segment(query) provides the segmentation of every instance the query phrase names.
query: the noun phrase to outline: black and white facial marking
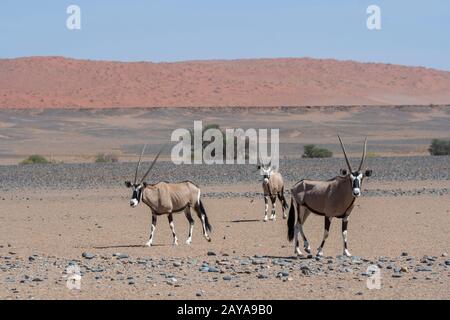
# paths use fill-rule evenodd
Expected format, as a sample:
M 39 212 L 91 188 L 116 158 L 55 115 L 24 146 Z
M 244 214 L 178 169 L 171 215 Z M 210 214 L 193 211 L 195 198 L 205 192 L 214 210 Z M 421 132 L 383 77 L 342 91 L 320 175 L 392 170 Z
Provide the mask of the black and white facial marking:
M 141 199 L 142 192 L 143 188 L 143 185 L 141 184 L 132 184 L 131 182 L 127 181 L 126 180 L 125 184 L 127 187 L 132 189 L 132 196 L 130 202 L 130 206 L 134 208 L 135 207 L 138 205 Z
M 271 166 L 259 166 L 260 171 L 263 178 L 263 182 L 267 184 L 269 181 L 269 179 L 273 170 Z
M 363 173 L 358 171 L 347 173 L 347 170 L 343 169 L 341 171 L 341 175 L 345 176 L 348 174 L 351 180 L 353 196 L 358 198 L 361 194 L 361 187 L 364 177 L 370 177 L 372 174 L 372 170 L 367 170 Z

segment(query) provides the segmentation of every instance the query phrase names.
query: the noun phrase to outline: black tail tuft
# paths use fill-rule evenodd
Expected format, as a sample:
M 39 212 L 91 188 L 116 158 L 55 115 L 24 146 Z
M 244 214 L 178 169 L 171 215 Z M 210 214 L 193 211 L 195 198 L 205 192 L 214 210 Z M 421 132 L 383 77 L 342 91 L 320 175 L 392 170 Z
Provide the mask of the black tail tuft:
M 207 217 L 205 209 L 201 200 L 199 202 L 199 208 L 202 215 L 203 216 L 205 217 L 205 225 L 208 232 L 211 232 L 212 228 L 212 227 L 209 222 L 208 217 Z
M 292 196 L 291 198 L 291 202 L 290 206 L 289 215 L 287 223 L 288 227 L 288 240 L 291 241 L 294 239 L 294 235 L 295 217 L 295 209 L 294 200 Z

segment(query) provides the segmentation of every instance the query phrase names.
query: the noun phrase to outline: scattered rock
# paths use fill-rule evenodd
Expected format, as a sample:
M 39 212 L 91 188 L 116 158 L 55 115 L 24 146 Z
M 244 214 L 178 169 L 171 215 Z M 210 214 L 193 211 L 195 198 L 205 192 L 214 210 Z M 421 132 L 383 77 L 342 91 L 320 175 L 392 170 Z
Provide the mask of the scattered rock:
M 112 255 L 118 259 L 125 259 L 129 258 L 129 255 L 128 255 L 124 253 L 116 253 Z
M 82 257 L 89 260 L 95 258 L 96 256 L 95 254 L 87 252 L 83 252 L 82 255 Z
M 216 253 L 212 251 L 208 251 L 207 254 L 209 256 L 216 256 Z

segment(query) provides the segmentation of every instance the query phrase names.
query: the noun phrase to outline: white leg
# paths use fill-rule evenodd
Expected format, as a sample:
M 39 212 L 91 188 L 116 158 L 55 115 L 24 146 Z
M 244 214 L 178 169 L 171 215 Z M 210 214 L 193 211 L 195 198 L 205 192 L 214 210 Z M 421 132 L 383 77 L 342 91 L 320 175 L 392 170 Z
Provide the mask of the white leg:
M 149 247 L 152 246 L 153 240 L 154 232 L 156 228 L 157 216 L 154 214 L 152 214 L 152 222 L 150 230 L 150 234 L 148 242 L 145 245 Z
M 302 256 L 303 254 L 300 249 L 298 236 L 299 236 L 300 223 L 299 225 L 298 221 L 295 226 L 294 234 L 295 236 L 294 240 L 295 250 L 295 254 Z
M 268 196 L 264 196 L 265 206 L 264 218 L 263 221 L 266 222 L 268 221 L 268 209 L 269 205 L 268 202 L 269 198 Z
M 189 235 L 187 241 L 186 239 L 186 244 L 190 245 L 192 242 L 192 237 L 194 224 L 192 222 L 189 227 Z
M 274 201 L 272 201 L 272 208 L 270 220 L 273 221 L 277 220 L 276 219 L 276 200 Z
M 178 245 L 178 242 L 177 237 L 175 232 L 175 228 L 174 226 L 172 214 L 169 214 L 169 218 L 168 216 L 169 221 L 169 225 L 171 229 L 173 236 L 173 245 L 176 246 Z
M 209 243 L 211 240 L 211 239 L 208 234 L 207 231 L 206 227 L 205 216 L 202 214 L 201 216 L 203 232 L 205 238 Z
M 343 254 L 348 257 L 351 257 L 351 255 L 347 247 L 347 233 L 348 219 L 346 216 L 342 221 L 342 227 L 343 245 L 344 250 Z

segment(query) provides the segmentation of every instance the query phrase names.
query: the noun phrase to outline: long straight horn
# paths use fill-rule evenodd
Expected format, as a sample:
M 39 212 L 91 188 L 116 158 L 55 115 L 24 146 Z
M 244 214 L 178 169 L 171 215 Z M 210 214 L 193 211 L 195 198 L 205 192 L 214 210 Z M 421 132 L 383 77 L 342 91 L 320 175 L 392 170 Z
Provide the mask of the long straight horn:
M 156 162 L 163 150 L 165 146 L 163 146 L 156 156 L 149 168 L 142 178 L 140 182 L 141 183 L 145 181 L 143 180 L 145 180 L 152 169 Z
M 339 135 L 338 133 L 338 138 L 340 142 L 341 147 L 343 151 L 346 163 L 347 163 L 348 169 L 349 169 L 351 173 L 352 171 L 352 169 L 346 153 L 346 151 L 342 141 Z
M 361 170 L 363 167 L 365 160 L 366 153 L 367 143 L 367 138 L 366 136 L 364 144 L 362 157 L 359 168 L 358 167 L 358 171 L 362 171 Z
M 137 164 L 136 171 L 135 170 L 134 184 L 136 184 L 137 180 L 138 173 L 141 162 L 142 157 L 145 152 L 145 150 L 147 146 L 147 144 L 145 144 L 143 148 Z

